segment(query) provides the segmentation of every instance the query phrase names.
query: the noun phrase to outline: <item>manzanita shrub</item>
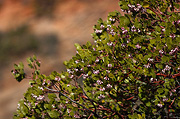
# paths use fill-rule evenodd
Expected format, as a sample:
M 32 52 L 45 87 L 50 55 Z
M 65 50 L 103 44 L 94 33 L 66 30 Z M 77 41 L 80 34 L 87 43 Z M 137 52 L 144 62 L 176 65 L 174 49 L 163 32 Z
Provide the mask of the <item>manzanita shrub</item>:
M 15 78 L 19 82 L 25 78 L 30 78 L 30 86 L 24 95 L 24 99 L 20 100 L 18 104 L 17 111 L 14 115 L 14 118 L 26 118 L 30 119 L 45 118 L 64 118 L 85 118 L 89 119 L 98 118 L 125 119 L 129 118 L 133 119 L 168 118 L 180 118 L 180 13 L 178 13 L 179 4 L 177 0 L 120 0 L 119 4 L 125 15 L 121 15 L 119 11 L 110 12 L 106 21 L 99 19 L 97 25 L 94 26 L 94 32 L 92 35 L 95 41 L 95 45 L 88 42 L 84 45 L 75 44 L 77 51 L 76 56 L 74 56 L 68 61 L 63 62 L 67 68 L 66 72 L 59 73 L 55 71 L 48 76 L 41 74 L 39 69 L 40 65 L 40 61 L 34 56 L 27 59 L 29 66 L 33 71 L 31 76 L 27 76 L 24 72 L 24 67 L 22 63 L 15 65 L 15 68 L 12 72 Z

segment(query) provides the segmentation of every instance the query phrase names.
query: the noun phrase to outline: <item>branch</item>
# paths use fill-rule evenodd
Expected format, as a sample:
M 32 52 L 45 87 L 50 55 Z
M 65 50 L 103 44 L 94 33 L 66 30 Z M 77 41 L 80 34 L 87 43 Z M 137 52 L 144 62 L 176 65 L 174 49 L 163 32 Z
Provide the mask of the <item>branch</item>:
M 159 17 L 161 21 L 165 22 L 159 15 L 158 13 L 151 8 L 149 7 L 145 8 L 148 9 L 150 9 L 152 11 Z
M 93 113 L 96 117 L 101 118 L 103 117 L 101 117 L 97 114 L 91 110 L 87 108 L 83 105 L 79 103 L 68 97 L 68 96 L 57 90 L 51 89 L 47 87 L 44 87 L 47 89 L 54 92 L 58 93 L 67 98 L 72 102 L 82 107 L 91 113 Z
M 79 85 L 85 95 L 94 107 L 95 108 L 95 112 L 94 113 L 98 112 L 96 110 L 96 106 L 94 105 L 94 101 L 88 97 L 88 96 L 85 92 L 83 88 Z

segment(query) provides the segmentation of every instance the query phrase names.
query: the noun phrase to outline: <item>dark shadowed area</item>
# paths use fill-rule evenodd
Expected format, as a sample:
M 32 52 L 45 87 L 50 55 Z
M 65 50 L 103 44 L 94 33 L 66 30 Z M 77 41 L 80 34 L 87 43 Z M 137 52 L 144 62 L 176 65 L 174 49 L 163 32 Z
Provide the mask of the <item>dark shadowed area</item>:
M 42 65 L 41 72 L 47 74 L 55 70 L 59 72 L 66 69 L 63 65 L 63 61 L 68 60 L 74 55 L 76 51 L 74 45 L 74 43 L 84 44 L 88 41 L 93 42 L 91 35 L 93 31 L 93 27 L 96 23 L 99 18 L 106 20 L 108 13 L 115 10 L 120 10 L 118 4 L 118 0 L 54 0 L 0 0 L 0 66 L 0 119 L 11 119 L 16 109 L 18 101 L 23 98 L 23 94 L 26 90 L 29 85 L 27 79 L 19 83 L 12 77 L 11 72 L 14 63 L 18 63 L 22 61 L 26 66 L 26 58 L 35 54 L 37 58 L 41 60 Z M 26 70 L 27 74 L 31 71 Z M 24 68 L 27 69 L 27 66 Z

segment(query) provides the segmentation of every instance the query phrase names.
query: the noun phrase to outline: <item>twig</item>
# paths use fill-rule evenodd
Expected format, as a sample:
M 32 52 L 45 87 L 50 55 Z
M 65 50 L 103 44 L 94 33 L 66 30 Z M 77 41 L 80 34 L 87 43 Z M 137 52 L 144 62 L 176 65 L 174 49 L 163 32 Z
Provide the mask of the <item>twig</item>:
M 152 11 L 159 17 L 161 21 L 165 22 L 159 15 L 158 13 L 151 8 L 149 7 L 145 8 L 148 9 L 150 9 Z
M 97 114 L 91 110 L 87 108 L 83 105 L 79 103 L 68 97 L 68 96 L 57 90 L 51 89 L 47 87 L 44 87 L 47 89 L 51 91 L 56 92 L 67 98 L 72 102 L 82 107 L 88 111 L 94 114 L 96 117 L 101 118 L 103 117 L 101 117 Z

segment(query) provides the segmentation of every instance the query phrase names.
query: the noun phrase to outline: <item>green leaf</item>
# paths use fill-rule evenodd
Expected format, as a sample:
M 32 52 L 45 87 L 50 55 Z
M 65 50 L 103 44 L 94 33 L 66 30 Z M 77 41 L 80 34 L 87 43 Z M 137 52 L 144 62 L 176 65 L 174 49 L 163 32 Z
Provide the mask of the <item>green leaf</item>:
M 30 57 L 28 57 L 27 60 L 28 63 L 32 63 L 33 61 L 34 60 Z
M 163 93 L 164 89 L 162 88 L 158 88 L 157 92 L 160 94 Z
M 111 72 L 108 76 L 110 77 L 108 78 L 114 78 L 114 76 Z
M 44 108 L 47 110 L 50 109 L 48 110 L 52 109 L 52 104 L 44 104 Z
M 77 50 L 81 50 L 82 49 L 80 45 L 77 43 L 75 43 L 75 46 Z
M 37 58 L 34 54 L 33 56 L 33 59 L 36 60 L 37 60 Z
M 56 95 L 52 93 L 48 93 L 48 97 L 50 100 L 54 100 L 58 97 Z
M 27 115 L 29 111 L 27 106 L 23 104 L 21 104 L 20 109 L 23 115 Z
M 152 105 L 150 104 L 152 103 L 148 102 L 147 101 L 146 106 L 150 107 Z
M 17 64 L 14 64 L 14 67 L 17 71 L 19 68 Z
M 130 20 L 126 17 L 124 16 L 120 16 L 119 20 L 120 18 L 120 25 L 125 26 L 129 25 L 130 24 Z
M 148 1 L 144 1 L 142 6 L 145 8 L 149 7 L 149 2 Z

